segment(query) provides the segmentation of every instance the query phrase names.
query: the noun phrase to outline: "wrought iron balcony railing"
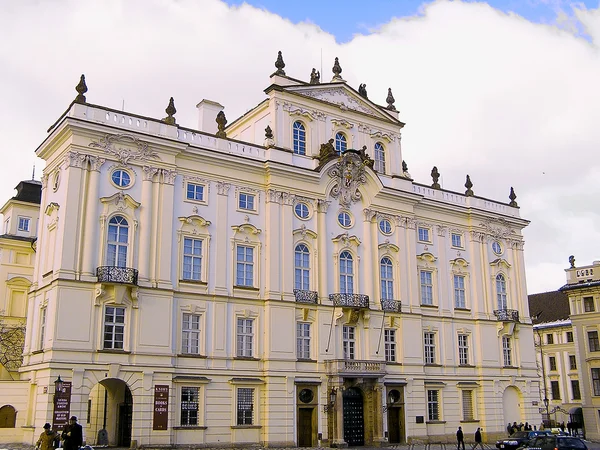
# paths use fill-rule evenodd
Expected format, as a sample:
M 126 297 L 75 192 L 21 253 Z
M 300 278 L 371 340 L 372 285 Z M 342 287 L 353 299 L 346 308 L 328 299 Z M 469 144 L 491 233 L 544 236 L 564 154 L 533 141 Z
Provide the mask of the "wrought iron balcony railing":
M 501 310 L 494 310 L 493 312 L 495 316 L 496 316 L 498 321 L 507 322 L 519 322 L 519 313 L 517 310 L 507 309 L 503 309 Z
M 331 375 L 342 375 L 367 376 L 377 374 L 386 374 L 386 363 L 377 361 L 354 360 L 346 359 L 337 359 L 335 360 L 330 360 L 326 361 L 326 365 L 327 373 Z
M 138 281 L 138 270 L 133 268 L 110 266 L 102 266 L 97 268 L 96 275 L 99 282 L 115 283 L 130 284 L 137 285 Z
M 369 296 L 364 294 L 335 293 L 329 294 L 329 298 L 335 306 L 349 307 L 354 308 L 369 308 Z
M 318 302 L 318 293 L 315 291 L 296 289 L 293 290 L 296 302 L 302 303 L 306 303 L 317 304 Z
M 401 312 L 401 302 L 399 301 L 388 299 L 381 299 L 381 308 L 383 311 L 390 312 Z

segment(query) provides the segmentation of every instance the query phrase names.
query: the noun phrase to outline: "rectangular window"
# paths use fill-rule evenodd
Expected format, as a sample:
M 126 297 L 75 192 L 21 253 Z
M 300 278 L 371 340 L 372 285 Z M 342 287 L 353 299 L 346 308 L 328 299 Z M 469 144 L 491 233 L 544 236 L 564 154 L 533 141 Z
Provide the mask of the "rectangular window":
M 422 227 L 418 227 L 418 240 L 422 242 L 430 242 L 430 231 L 428 228 Z
M 203 242 L 202 240 L 185 237 L 184 240 L 183 265 L 183 279 L 188 280 L 201 281 L 202 252 L 202 246 Z
M 557 369 L 556 363 L 556 359 L 554 356 L 550 356 L 549 359 L 549 370 L 552 371 L 556 371 Z
M 39 344 L 39 348 L 41 351 L 44 347 L 45 335 L 46 322 L 47 312 L 47 308 L 45 307 L 40 310 L 40 323 Z
M 427 405 L 428 409 L 428 421 L 440 421 L 439 406 L 439 390 L 427 390 L 427 397 L 428 401 Z
M 572 395 L 572 399 L 575 400 L 580 400 L 581 396 L 579 382 L 578 380 L 571 380 Z
M 186 196 L 187 200 L 204 201 L 204 185 L 197 184 L 193 183 L 187 183 Z
M 452 247 L 461 248 L 463 247 L 462 242 L 462 235 L 457 233 L 452 233 L 451 238 L 452 243 Z
M 559 382 L 557 381 L 551 381 L 551 391 L 552 399 L 555 400 L 560 400 L 560 395 Z
M 424 348 L 425 364 L 435 364 L 436 359 L 435 358 L 435 333 L 426 332 L 424 335 Z
M 344 359 L 351 360 L 355 359 L 355 327 L 343 325 L 343 353 Z
M 238 205 L 239 209 L 255 211 L 255 195 L 241 192 L 240 194 L 239 192 L 239 201 Z
M 466 421 L 470 421 L 474 420 L 473 401 L 473 390 L 462 390 L 462 398 L 463 420 Z
M 124 330 L 125 308 L 106 306 L 105 308 L 104 323 L 104 330 L 103 349 L 115 349 L 122 350 L 124 347 Z
M 584 311 L 587 312 L 595 312 L 594 299 L 593 297 L 584 297 Z
M 237 245 L 236 264 L 236 286 L 247 286 L 252 287 L 254 283 L 253 281 L 254 255 L 254 248 L 252 247 Z
M 573 332 L 569 331 L 567 332 L 566 333 L 566 341 L 568 342 L 572 342 L 574 341 L 573 336 Z
M 466 308 L 465 285 L 465 277 L 461 275 L 454 275 L 454 292 L 455 308 Z
M 253 319 L 249 319 L 237 318 L 237 357 L 246 357 L 250 358 L 253 357 Z
M 384 337 L 385 359 L 388 362 L 396 362 L 396 329 L 384 329 Z
M 512 365 L 512 351 L 511 338 L 507 336 L 503 336 L 502 338 L 503 354 L 503 358 L 504 366 L 507 367 L 511 367 Z
M 182 387 L 181 394 L 180 417 L 180 426 L 198 426 L 199 395 L 199 387 Z
M 546 344 L 552 344 L 554 343 L 553 338 L 553 334 L 549 333 L 550 334 L 546 334 Z
M 589 331 L 588 333 L 589 351 L 592 352 L 600 351 L 600 345 L 598 335 L 598 331 Z
M 254 388 L 237 388 L 237 425 L 253 425 L 254 393 Z
M 297 322 L 297 358 L 302 359 L 310 359 L 310 323 L 301 322 Z
M 199 341 L 200 333 L 199 329 L 200 319 L 200 315 L 190 314 L 183 314 L 182 329 L 182 354 L 199 354 Z
M 600 368 L 592 368 L 591 371 L 592 380 L 593 394 L 595 396 L 600 396 Z
M 468 365 L 469 363 L 468 352 L 469 354 L 468 341 L 468 335 L 464 334 L 459 334 L 458 337 L 459 365 Z
M 576 370 L 577 368 L 576 356 L 574 355 L 569 355 L 569 358 L 570 370 Z
M 421 302 L 421 304 L 426 305 L 433 305 L 433 294 L 432 273 L 431 271 L 421 270 L 420 273 Z
M 30 224 L 31 220 L 30 218 L 22 217 L 18 217 L 18 231 L 22 231 L 29 232 L 30 230 Z

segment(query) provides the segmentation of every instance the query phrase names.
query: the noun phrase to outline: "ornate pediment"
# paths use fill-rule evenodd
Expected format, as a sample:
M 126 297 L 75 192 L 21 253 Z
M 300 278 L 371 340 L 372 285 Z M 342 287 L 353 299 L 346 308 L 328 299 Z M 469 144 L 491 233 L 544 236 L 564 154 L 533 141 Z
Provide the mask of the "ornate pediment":
M 142 141 L 130 134 L 107 134 L 97 141 L 92 141 L 88 146 L 102 149 L 104 152 L 117 158 L 120 163 L 124 165 L 128 164 L 130 160 L 146 161 L 150 159 L 160 159 L 158 153 L 148 147 L 148 143 Z

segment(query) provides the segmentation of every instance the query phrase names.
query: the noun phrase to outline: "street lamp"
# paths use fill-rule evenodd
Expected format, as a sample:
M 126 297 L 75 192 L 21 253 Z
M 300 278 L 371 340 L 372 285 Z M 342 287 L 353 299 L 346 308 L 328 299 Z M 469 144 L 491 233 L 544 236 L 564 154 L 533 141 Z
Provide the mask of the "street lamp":
M 324 412 L 326 412 L 331 411 L 335 409 L 335 403 L 337 395 L 337 390 L 336 388 L 332 387 L 330 392 L 329 393 L 329 403 L 325 405 L 324 406 Z
M 63 381 L 59 375 L 57 379 L 56 379 L 54 383 L 55 385 L 55 393 L 62 392 L 63 388 Z

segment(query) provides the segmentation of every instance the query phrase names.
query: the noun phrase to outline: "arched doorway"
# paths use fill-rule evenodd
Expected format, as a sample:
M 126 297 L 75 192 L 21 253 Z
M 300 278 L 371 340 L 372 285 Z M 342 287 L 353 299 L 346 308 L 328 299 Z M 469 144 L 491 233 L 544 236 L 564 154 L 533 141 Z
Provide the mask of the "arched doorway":
M 395 389 L 390 389 L 387 395 L 387 406 L 388 428 L 388 442 L 396 444 L 405 442 L 404 421 L 404 411 L 403 388 L 393 388 Z
M 11 405 L 5 405 L 0 408 L 0 428 L 16 428 L 16 412 L 15 408 Z
M 358 388 L 353 387 L 343 390 L 343 413 L 344 441 L 350 446 L 360 446 L 364 445 L 364 426 L 363 403 L 363 396 L 361 392 Z
M 123 447 L 129 447 L 131 443 L 133 400 L 131 392 L 127 384 L 122 379 L 110 378 L 97 383 L 89 393 L 88 406 L 87 442 L 93 445 L 107 445 Z
M 504 424 L 512 423 L 516 421 L 518 423 L 522 422 L 521 396 L 520 392 L 517 387 L 512 386 L 508 386 L 505 390 L 503 394 L 503 408 Z

